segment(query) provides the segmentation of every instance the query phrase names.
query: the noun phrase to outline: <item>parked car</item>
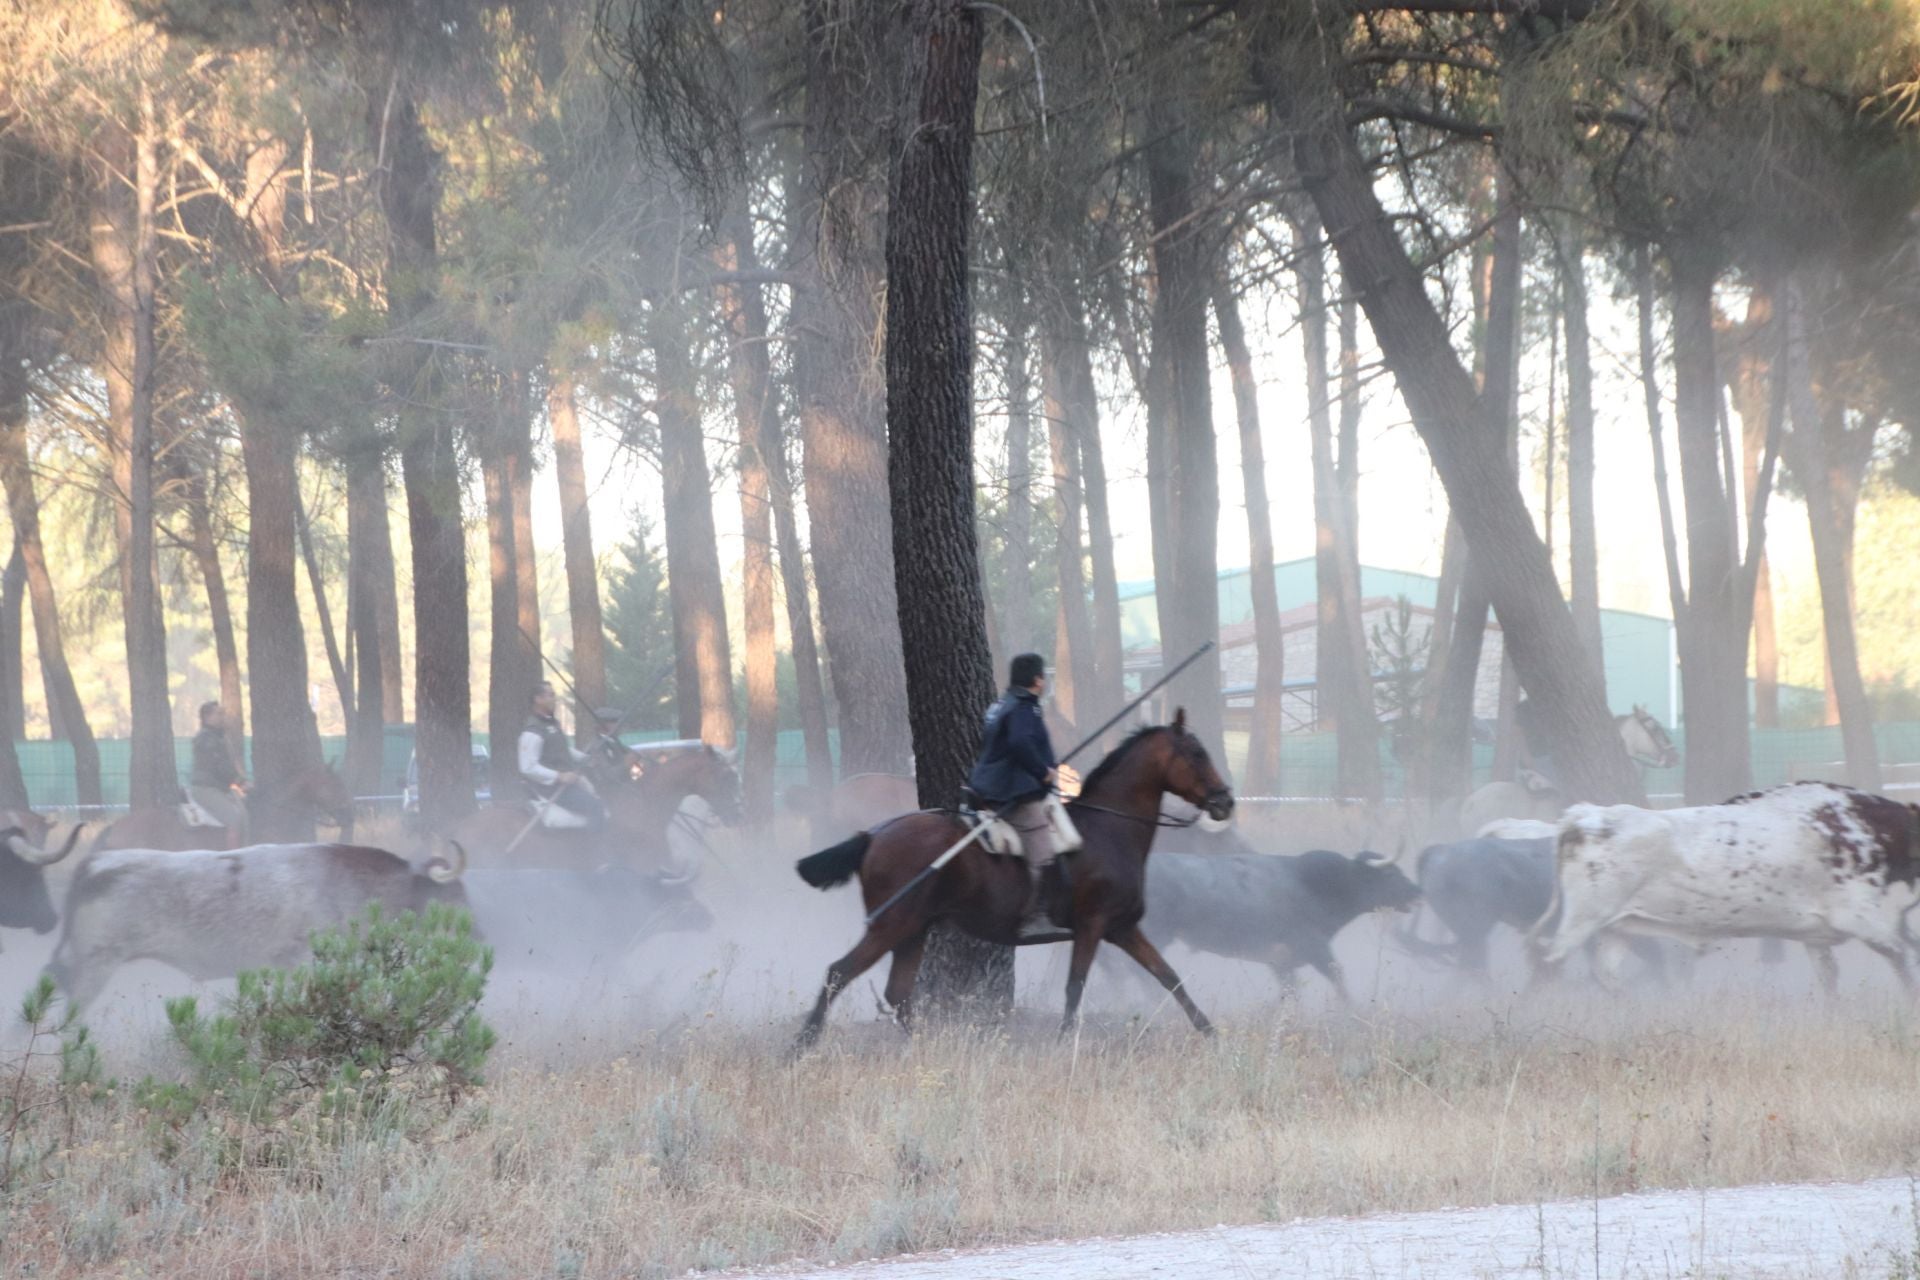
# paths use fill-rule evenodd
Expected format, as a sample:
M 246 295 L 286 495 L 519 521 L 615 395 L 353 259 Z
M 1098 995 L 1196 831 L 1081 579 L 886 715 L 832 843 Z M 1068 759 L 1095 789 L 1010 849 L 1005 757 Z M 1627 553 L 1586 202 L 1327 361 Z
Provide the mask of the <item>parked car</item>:
M 471 748 L 472 774 L 476 804 L 483 805 L 490 803 L 490 754 L 486 747 L 474 744 Z M 417 814 L 419 809 L 418 761 L 415 753 L 410 755 L 406 775 L 400 780 L 402 791 L 402 811 L 407 814 Z

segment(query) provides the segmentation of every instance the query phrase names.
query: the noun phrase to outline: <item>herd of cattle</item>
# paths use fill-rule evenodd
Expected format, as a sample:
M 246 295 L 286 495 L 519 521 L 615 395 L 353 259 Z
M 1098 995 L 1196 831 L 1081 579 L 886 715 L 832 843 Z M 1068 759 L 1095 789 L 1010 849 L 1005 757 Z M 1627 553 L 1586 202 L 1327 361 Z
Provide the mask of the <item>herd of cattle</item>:
M 1486 974 L 1490 935 L 1503 925 L 1524 936 L 1535 972 L 1557 970 L 1574 952 L 1588 951 L 1600 981 L 1615 984 L 1629 954 L 1658 970 L 1662 938 L 1699 946 L 1723 937 L 1776 939 L 1804 944 L 1830 990 L 1837 976 L 1833 947 L 1857 940 L 1885 958 L 1905 984 L 1910 913 L 1920 898 L 1920 808 L 1835 784 L 1797 783 L 1744 795 L 1719 805 L 1658 811 L 1626 806 L 1574 805 L 1556 823 L 1499 823 L 1467 839 L 1432 845 L 1405 859 L 1315 851 L 1295 856 L 1255 854 L 1230 833 L 1208 845 L 1163 850 L 1149 859 L 1144 930 L 1154 941 L 1264 964 L 1288 987 L 1297 968 L 1310 965 L 1346 996 L 1332 941 L 1350 922 L 1372 911 L 1425 909 L 1447 930 L 1443 940 L 1413 917 L 1394 931 L 1402 950 L 1446 959 L 1470 976 Z M 395 911 L 439 901 L 466 907 L 503 962 L 532 959 L 555 968 L 581 968 L 612 959 L 645 936 L 708 929 L 714 919 L 689 886 L 627 871 L 467 870 L 457 844 L 418 867 L 387 851 L 340 845 L 265 846 L 231 852 L 97 851 L 76 868 L 59 913 L 46 884 L 46 868 L 72 853 L 78 827 L 55 846 L 53 824 L 37 815 L 13 813 L 0 828 L 0 927 L 61 932 L 48 970 L 78 1008 L 94 998 L 117 969 L 137 959 L 157 959 L 199 980 L 230 976 L 240 969 L 298 961 L 313 930 L 353 917 L 375 899 Z

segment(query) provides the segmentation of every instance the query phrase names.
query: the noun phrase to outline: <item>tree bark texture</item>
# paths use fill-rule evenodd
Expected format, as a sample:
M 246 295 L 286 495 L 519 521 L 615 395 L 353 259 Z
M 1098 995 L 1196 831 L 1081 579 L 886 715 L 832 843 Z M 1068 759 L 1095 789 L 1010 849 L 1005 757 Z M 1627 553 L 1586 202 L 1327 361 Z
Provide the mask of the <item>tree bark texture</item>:
M 1333 533 L 1332 560 L 1337 580 L 1335 634 L 1320 633 L 1329 648 L 1321 652 L 1337 655 L 1334 715 L 1337 728 L 1337 795 L 1378 801 L 1383 791 L 1378 747 L 1379 725 L 1373 694 L 1372 662 L 1364 618 L 1358 533 L 1359 493 L 1359 428 L 1362 412 L 1358 336 L 1358 301 L 1344 290 L 1339 301 L 1339 405 L 1337 447 L 1332 463 L 1332 488 L 1327 512 Z M 1316 228 L 1316 240 L 1324 234 Z
M 1005 463 L 1006 488 L 1004 594 L 999 614 L 1003 618 L 1002 643 L 1006 654 L 1041 650 L 1040 637 L 1035 635 L 1032 604 L 1033 452 L 1029 354 L 1024 311 L 1016 307 L 1005 349 L 1008 418 Z M 1060 684 L 1072 685 L 1080 675 L 1074 660 L 1081 657 L 1080 651 L 1055 653 L 1056 671 L 1066 669 L 1066 680 L 1056 679 L 1056 703 Z M 1077 524 L 1072 539 L 1078 545 Z
M 888 449 L 881 379 L 872 366 L 879 335 L 885 192 L 875 168 L 885 137 L 886 113 L 874 110 L 885 8 L 855 6 L 850 12 L 824 0 L 806 0 L 804 166 L 793 240 L 800 260 L 793 302 L 797 386 L 804 438 L 803 472 L 823 635 L 838 709 L 842 774 L 907 771 L 910 747 L 888 503 Z
M 1157 140 L 1145 152 L 1155 278 L 1150 365 L 1163 405 L 1157 432 L 1149 425 L 1149 466 L 1157 446 L 1162 482 L 1158 487 L 1165 509 L 1165 559 L 1156 556 L 1156 599 L 1164 664 L 1170 667 L 1219 634 L 1217 555 L 1219 488 L 1210 387 L 1210 359 L 1206 320 L 1213 258 L 1200 230 L 1209 224 L 1195 217 L 1193 140 L 1171 109 L 1159 109 L 1149 130 Z M 1188 724 L 1224 770 L 1219 652 L 1216 647 L 1167 688 L 1168 705 L 1185 705 Z
M 384 794 L 387 783 L 380 775 L 384 759 L 384 726 L 388 722 L 384 678 L 389 661 L 379 599 L 381 576 L 389 593 L 393 591 L 393 559 L 386 515 L 387 492 L 384 465 L 378 448 L 362 447 L 347 456 L 348 626 L 353 652 L 355 709 L 350 719 L 344 776 L 354 795 Z
M 1252 794 L 1277 795 L 1281 782 L 1283 715 L 1284 641 L 1275 579 L 1272 528 L 1256 382 L 1236 295 L 1223 263 L 1213 283 L 1213 307 L 1232 386 L 1239 437 L 1241 471 L 1250 542 L 1250 580 L 1256 648 L 1256 675 L 1251 728 L 1242 789 Z M 1315 312 L 1321 346 L 1317 375 L 1311 364 L 1308 370 L 1310 413 L 1317 409 L 1316 431 L 1326 438 L 1331 436 L 1325 358 L 1324 286 L 1319 299 L 1306 305 Z
M 770 468 L 763 450 L 765 440 L 778 438 L 777 408 L 774 399 L 766 310 L 758 284 L 731 284 L 720 289 L 720 304 L 729 344 L 728 359 L 739 438 L 738 462 L 743 542 L 743 632 L 747 722 L 740 770 L 742 803 L 750 822 L 770 822 L 775 812 L 774 771 L 777 759 L 778 708 L 774 601 L 774 540 Z M 723 270 L 738 270 L 741 240 L 751 248 L 752 231 L 744 210 L 737 211 L 726 240 L 716 251 Z
M 350 737 L 356 709 L 354 677 L 349 658 L 343 655 L 339 635 L 333 624 L 332 606 L 327 594 L 325 578 L 321 570 L 309 518 L 296 490 L 296 517 L 299 546 L 314 604 L 316 620 L 342 712 Z
M 25 738 L 23 647 L 26 573 L 24 551 L 17 536 L 4 570 L 0 575 L 0 738 L 8 739 L 7 746 Z M 4 761 L 0 761 L 0 773 L 4 772 Z
M 400 456 L 410 535 L 415 625 L 414 718 L 422 816 L 430 828 L 446 824 L 472 809 L 470 650 L 461 487 L 452 420 L 438 408 L 440 375 L 422 347 L 404 343 L 392 376 L 413 406 L 402 414 Z M 391 97 L 391 112 L 382 112 L 385 95 L 370 94 L 370 132 L 389 159 L 380 194 L 389 229 L 388 308 L 393 327 L 404 328 L 432 305 L 438 268 L 436 228 L 441 158 L 427 136 L 412 99 L 403 89 Z
M 972 215 L 972 139 L 983 33 L 980 13 L 960 0 L 915 0 L 905 17 L 904 110 L 892 154 L 887 231 L 886 410 L 895 579 L 918 794 L 922 806 L 952 806 L 978 750 L 985 708 L 996 693 L 986 634 L 974 499 L 972 402 L 973 338 L 968 268 Z M 965 998 L 979 1010 L 1006 1011 L 1013 998 L 1013 951 L 942 928 L 931 937 L 920 980 L 936 1008 Z
M 1049 422 L 1061 425 L 1079 462 L 1078 471 L 1087 524 L 1088 561 L 1091 572 L 1091 659 L 1076 671 L 1076 711 L 1080 720 L 1098 723 L 1118 711 L 1123 702 L 1121 629 L 1111 523 L 1099 418 L 1099 406 L 1081 300 L 1076 284 L 1064 283 L 1042 327 L 1043 390 Z
M 1574 792 L 1596 802 L 1644 801 L 1644 792 L 1615 731 L 1599 680 L 1587 662 L 1549 559 L 1506 460 L 1500 412 L 1481 401 L 1414 264 L 1393 230 L 1354 138 L 1346 127 L 1329 69 L 1317 52 L 1302 61 L 1304 71 L 1292 85 L 1262 74 L 1263 87 L 1282 115 L 1303 129 L 1294 156 L 1324 226 L 1329 228 L 1349 288 L 1357 294 L 1447 492 L 1451 510 L 1483 571 L 1521 680 L 1557 734 L 1556 755 Z
M 1772 293 L 1757 287 L 1750 293 L 1745 319 L 1739 329 L 1729 388 L 1742 425 L 1742 483 L 1745 507 L 1752 510 L 1769 423 L 1775 345 Z M 1753 603 L 1754 723 L 1759 729 L 1779 727 L 1778 649 L 1769 563 L 1763 552 L 1756 567 Z
M 19 387 L 10 385 L 13 368 L 0 369 L 0 484 L 4 487 L 10 521 L 26 567 L 28 597 L 33 616 L 37 651 L 52 738 L 70 742 L 75 764 L 77 802 L 98 805 L 103 799 L 99 751 L 67 660 L 61 622 L 40 528 L 39 511 L 27 443 L 25 406 Z
M 548 418 L 552 437 L 562 525 L 564 565 L 567 579 L 571 645 L 571 676 L 579 697 L 575 709 L 577 738 L 584 747 L 595 732 L 592 717 L 606 699 L 606 635 L 598 584 L 575 381 L 569 372 L 555 370 L 548 395 Z
M 501 749 L 491 750 L 489 774 L 494 795 L 514 794 L 520 787 L 517 751 L 504 749 L 516 741 L 530 710 L 533 689 L 543 678 L 537 641 L 537 611 L 530 629 L 523 611 L 523 581 L 532 579 L 533 564 L 522 562 L 522 496 L 518 481 L 530 468 L 529 419 L 517 375 L 502 375 L 503 386 L 494 420 L 485 427 L 481 466 L 487 513 L 490 582 L 489 723 L 490 741 Z
M 1730 534 L 1735 525 L 1730 476 L 1723 475 L 1720 442 L 1720 382 L 1717 371 L 1712 293 L 1716 272 L 1712 264 L 1684 251 L 1672 255 L 1676 434 L 1684 499 L 1687 566 L 1687 623 L 1679 637 L 1684 714 L 1689 746 L 1685 758 L 1685 791 L 1689 804 L 1717 803 L 1748 789 L 1750 770 L 1746 677 L 1747 627 L 1739 597 L 1740 578 Z
M 165 630 L 156 578 L 155 510 L 153 489 L 156 291 L 156 207 L 160 182 L 157 127 L 151 99 L 142 89 L 138 130 L 129 135 L 113 125 L 98 146 L 110 159 L 99 163 L 94 178 L 91 238 L 92 262 L 102 296 L 105 327 L 101 373 L 108 392 L 115 508 L 132 726 L 128 794 L 135 807 L 169 804 L 179 791 L 169 697 Z
M 1819 385 L 1815 359 L 1809 348 L 1801 284 L 1790 287 L 1790 333 L 1787 351 L 1791 429 L 1782 445 L 1797 477 L 1807 504 L 1822 611 L 1830 699 L 1837 707 L 1849 778 L 1853 785 L 1873 790 L 1880 785 L 1880 769 L 1872 715 L 1860 669 L 1854 610 L 1852 566 L 1855 523 L 1861 485 L 1871 457 L 1875 423 L 1849 428 L 1844 405 L 1830 389 Z
M 676 693 L 680 734 L 731 750 L 736 744 L 731 661 L 708 468 L 694 371 L 679 316 L 656 315 L 652 328 L 657 373 L 669 595 L 676 643 Z
M 1576 628 L 1591 659 L 1604 676 L 1604 648 L 1599 614 L 1597 528 L 1595 500 L 1595 417 L 1588 296 L 1585 273 L 1585 245 L 1581 236 L 1565 229 L 1560 239 L 1560 276 L 1567 365 L 1566 443 L 1567 447 L 1569 567 L 1572 611 Z
M 225 713 L 230 750 L 235 761 L 242 759 L 246 725 L 245 700 L 231 605 L 213 528 L 211 499 L 205 475 L 192 474 L 185 477 L 185 499 L 189 518 L 191 551 L 199 569 L 205 589 L 219 675 L 221 703 Z
M 1084 570 L 1085 557 L 1082 541 L 1083 484 L 1077 439 L 1065 414 L 1055 412 L 1059 402 L 1050 396 L 1045 402 L 1051 460 L 1056 524 L 1056 567 L 1058 591 L 1056 653 L 1056 678 L 1053 685 L 1054 707 L 1065 720 L 1075 725 L 1099 722 L 1088 714 L 1097 703 L 1097 661 L 1093 652 L 1092 628 Z M 1050 369 L 1043 372 L 1043 383 L 1056 377 Z M 1022 597 L 1010 595 L 1010 602 L 1017 605 Z

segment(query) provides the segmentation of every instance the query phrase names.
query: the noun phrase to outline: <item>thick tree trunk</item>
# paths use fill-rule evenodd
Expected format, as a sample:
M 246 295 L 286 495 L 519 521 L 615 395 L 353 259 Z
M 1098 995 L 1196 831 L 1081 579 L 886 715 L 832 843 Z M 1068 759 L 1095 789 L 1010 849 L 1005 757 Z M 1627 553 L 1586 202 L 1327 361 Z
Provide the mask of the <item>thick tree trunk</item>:
M 384 794 L 391 781 L 382 778 L 386 713 L 384 679 L 387 657 L 378 597 L 378 579 L 383 572 L 389 593 L 393 588 L 392 555 L 385 515 L 386 495 L 384 466 L 377 448 L 362 448 L 347 457 L 348 627 L 353 655 L 355 708 L 349 720 L 344 776 L 352 793 L 359 796 Z
M 1513 462 L 1517 428 L 1517 384 L 1522 243 L 1520 217 L 1510 175 L 1500 173 L 1490 251 L 1476 265 L 1485 273 L 1477 293 L 1479 329 L 1477 351 L 1481 374 L 1480 401 L 1497 434 L 1502 467 L 1518 481 Z M 1486 632 L 1493 601 L 1488 568 L 1481 563 L 1476 549 L 1469 544 L 1442 678 L 1443 688 L 1436 710 L 1434 765 L 1430 775 L 1431 799 L 1436 803 L 1450 796 L 1462 796 L 1472 788 L 1473 736 L 1478 684 Z M 1506 740 L 1506 717 L 1502 716 L 1496 743 L 1496 775 L 1511 759 L 1511 746 Z
M 0 575 L 0 738 L 7 739 L 7 745 L 25 738 L 23 648 L 26 571 L 24 550 L 17 536 L 4 570 Z M 4 762 L 0 760 L 0 770 L 4 770 Z
M 1223 265 L 1213 284 L 1213 308 L 1229 372 L 1236 410 L 1245 505 L 1250 537 L 1250 583 L 1255 627 L 1256 675 L 1251 728 L 1242 789 L 1254 794 L 1275 795 L 1280 789 L 1283 716 L 1284 645 L 1275 577 L 1271 513 L 1267 494 L 1265 461 L 1258 402 L 1258 389 L 1236 297 Z M 1313 365 L 1308 370 L 1310 414 L 1317 412 L 1315 441 L 1331 435 L 1325 360 L 1325 300 L 1323 277 L 1318 300 L 1307 299 L 1304 323 L 1317 326 L 1321 347 L 1317 378 Z
M 470 661 L 466 567 L 459 469 L 451 418 L 430 408 L 440 399 L 439 377 L 424 347 L 403 343 L 392 376 L 411 402 L 430 407 L 402 413 L 400 454 L 410 533 L 415 624 L 415 746 L 419 767 L 421 813 L 429 827 L 443 826 L 472 808 Z M 427 137 L 412 100 L 404 91 L 391 95 L 370 93 L 370 133 L 389 161 L 380 192 L 389 228 L 388 310 L 394 328 L 404 328 L 432 304 L 437 273 L 436 223 L 440 157 Z
M 571 373 L 554 371 L 548 397 L 548 416 L 553 442 L 562 525 L 564 562 L 568 587 L 572 680 L 580 698 L 575 708 L 577 737 L 584 747 L 595 732 L 592 717 L 606 699 L 606 636 L 598 584 L 575 383 Z
M 792 242 L 801 255 L 793 305 L 798 395 L 804 435 L 803 470 L 822 627 L 839 715 L 841 772 L 906 772 L 910 747 L 889 515 L 886 423 L 872 362 L 880 326 L 884 190 L 869 167 L 886 114 L 874 109 L 875 64 L 882 58 L 885 6 L 844 8 L 823 0 L 806 0 L 805 169 Z
M 919 802 L 924 806 L 953 805 L 978 749 L 983 711 L 996 690 L 988 650 L 973 493 L 972 334 L 968 250 L 973 212 L 971 155 L 982 33 L 980 13 L 960 0 L 914 0 L 905 21 L 904 112 L 893 150 L 887 232 L 886 392 L 887 454 L 899 619 Z M 966 999 L 981 1011 L 1006 1012 L 1013 998 L 1013 949 L 979 942 L 949 928 L 931 938 L 920 981 L 936 1007 Z
M 1560 279 L 1567 358 L 1567 446 L 1569 561 L 1572 611 L 1577 631 L 1604 681 L 1604 650 L 1599 616 L 1597 530 L 1594 490 L 1595 462 L 1595 419 L 1588 298 L 1585 274 L 1584 240 L 1570 230 L 1561 237 Z
M 1338 445 L 1333 464 L 1333 484 L 1328 510 L 1333 536 L 1332 559 L 1337 581 L 1335 633 L 1322 638 L 1338 653 L 1334 716 L 1338 731 L 1337 753 L 1338 795 L 1378 801 L 1383 791 L 1379 755 L 1379 723 L 1373 695 L 1372 662 L 1362 609 L 1361 563 L 1358 540 L 1359 484 L 1359 427 L 1362 414 L 1358 340 L 1358 302 L 1345 292 L 1339 302 L 1339 384 Z
M 1212 275 L 1211 253 L 1200 231 L 1211 224 L 1195 216 L 1193 141 L 1171 109 L 1159 110 L 1149 132 L 1158 139 L 1145 153 L 1156 284 L 1152 317 L 1151 366 L 1163 405 L 1157 432 L 1149 425 L 1150 469 L 1157 444 L 1163 479 L 1165 560 L 1156 557 L 1156 601 L 1160 616 L 1163 659 L 1169 667 L 1219 634 L 1217 555 L 1219 488 L 1211 400 L 1206 315 Z M 1216 647 L 1167 688 L 1169 705 L 1185 705 L 1188 724 L 1224 769 L 1219 652 Z
M 191 551 L 200 571 L 206 594 L 220 682 L 220 700 L 225 714 L 230 750 L 235 761 L 242 760 L 245 740 L 245 700 L 230 600 L 213 530 L 211 501 L 205 476 L 191 475 L 185 477 L 185 497 L 189 518 Z
M 1770 419 L 1775 339 L 1772 296 L 1770 290 L 1756 286 L 1749 295 L 1746 317 L 1741 329 L 1729 387 L 1742 425 L 1742 483 L 1745 507 L 1752 510 Z M 1753 603 L 1754 721 L 1757 728 L 1778 728 L 1779 724 L 1778 648 L 1768 560 L 1762 553 L 1756 568 Z
M 26 574 L 24 550 L 18 536 L 0 582 L 0 662 L 0 807 L 22 810 L 30 809 L 31 803 L 21 769 L 16 744 L 25 737 L 22 650 L 24 624 L 23 615 Z
M 1689 804 L 1716 803 L 1747 789 L 1750 777 L 1746 676 L 1747 627 L 1739 599 L 1740 581 L 1729 534 L 1735 523 L 1728 480 L 1722 473 L 1719 425 L 1720 382 L 1716 364 L 1712 293 L 1716 271 L 1712 265 L 1683 252 L 1672 256 L 1674 309 L 1673 332 L 1676 391 L 1676 430 L 1685 507 L 1688 593 L 1687 624 L 1680 634 L 1681 677 L 1689 748 L 1685 762 L 1685 790 Z
M 676 690 L 679 733 L 730 750 L 736 743 L 731 660 L 708 467 L 693 368 L 677 316 L 656 316 L 651 330 L 657 369 L 669 596 L 676 644 Z
M 530 552 L 523 563 L 522 524 L 527 517 L 520 483 L 529 469 L 528 412 L 519 375 L 503 375 L 504 388 L 496 419 L 490 425 L 481 460 L 487 515 L 490 575 L 489 731 L 491 788 L 496 795 L 510 795 L 520 786 L 517 753 L 506 748 L 515 742 L 530 710 L 533 688 L 543 677 L 537 643 L 537 610 L 528 626 L 526 603 L 533 574 Z
M 1079 464 L 1078 470 L 1087 523 L 1087 546 L 1091 571 L 1091 662 L 1083 662 L 1076 674 L 1077 711 L 1081 720 L 1097 723 L 1115 713 L 1123 702 L 1123 663 L 1117 583 L 1097 394 L 1078 287 L 1066 282 L 1042 330 L 1044 387 L 1048 417 L 1064 426 Z
M 1003 619 L 1001 641 L 1008 654 L 1041 649 L 1040 637 L 1034 633 L 1032 560 L 1033 492 L 1031 386 L 1025 310 L 1016 306 L 1005 351 L 1008 410 L 1005 469 L 1006 487 L 1004 594 L 999 614 Z M 1083 656 L 1083 649 L 1055 654 L 1056 670 L 1067 663 L 1069 685 L 1080 674 L 1072 661 Z M 1060 471 L 1057 454 L 1054 463 L 1056 482 Z M 1072 535 L 1076 547 L 1079 541 L 1077 524 Z
M 310 521 L 296 489 L 296 516 L 299 545 L 314 603 L 316 620 L 342 712 L 343 722 L 350 737 L 356 708 L 355 687 L 350 655 L 343 656 L 340 638 L 334 627 L 331 607 L 313 538 Z
M 1881 783 L 1872 712 L 1860 670 L 1854 610 L 1852 564 L 1855 522 L 1860 490 L 1871 455 L 1874 424 L 1848 429 L 1844 404 L 1816 384 L 1806 340 L 1807 326 L 1797 287 L 1790 291 L 1790 339 L 1787 356 L 1792 427 L 1783 444 L 1806 500 L 1821 600 L 1829 695 L 1838 712 L 1849 778 L 1853 785 L 1874 790 Z
M 777 757 L 778 705 L 776 674 L 771 473 L 763 448 L 768 439 L 778 440 L 777 407 L 774 400 L 765 305 L 758 285 L 732 284 L 720 289 L 721 308 L 730 346 L 728 357 L 739 438 L 738 462 L 743 544 L 743 616 L 747 725 L 740 770 L 742 801 L 748 818 L 755 823 L 769 822 L 775 813 L 774 773 Z M 734 213 L 726 240 L 716 251 L 722 270 L 739 270 L 742 242 L 751 254 L 751 224 L 745 208 Z
M 9 516 L 26 571 L 28 596 L 33 616 L 37 651 L 52 738 L 70 742 L 75 762 L 77 801 L 82 804 L 97 805 L 103 800 L 99 752 L 66 656 L 59 615 L 40 529 L 39 512 L 27 444 L 25 407 L 20 387 L 9 385 L 14 368 L 0 368 L 0 485 L 4 486 Z
M 1285 83 L 1262 67 L 1263 87 L 1283 117 L 1303 128 L 1295 160 L 1340 258 L 1343 277 L 1357 293 L 1439 474 L 1465 540 L 1482 567 L 1521 680 L 1558 738 L 1556 754 L 1575 793 L 1598 802 L 1644 800 L 1644 792 L 1615 732 L 1600 683 L 1587 662 L 1546 552 L 1505 459 L 1501 413 L 1480 401 L 1414 266 L 1375 193 L 1365 161 L 1344 122 L 1328 67 L 1310 56 L 1301 75 Z M 1292 94 L 1304 90 L 1305 111 L 1295 111 Z
M 1065 414 L 1056 412 L 1057 400 L 1049 396 L 1046 410 L 1055 501 L 1057 586 L 1056 675 L 1052 690 L 1055 709 L 1065 720 L 1077 726 L 1090 722 L 1089 712 L 1097 705 L 1097 661 L 1093 653 L 1092 624 L 1089 612 L 1082 539 L 1083 484 L 1077 439 Z M 1058 381 L 1051 368 L 1043 371 L 1043 383 Z M 1010 604 L 1018 605 L 1023 598 L 1009 593 Z
M 179 791 L 168 689 L 166 638 L 156 577 L 153 469 L 157 242 L 155 213 L 159 186 L 158 133 L 151 100 L 142 88 L 138 131 L 130 136 L 109 125 L 114 136 L 98 144 L 110 157 L 95 175 L 91 243 L 93 266 L 103 296 L 105 327 L 101 373 L 108 392 L 116 523 L 132 726 L 129 773 L 129 798 L 136 807 L 170 804 Z

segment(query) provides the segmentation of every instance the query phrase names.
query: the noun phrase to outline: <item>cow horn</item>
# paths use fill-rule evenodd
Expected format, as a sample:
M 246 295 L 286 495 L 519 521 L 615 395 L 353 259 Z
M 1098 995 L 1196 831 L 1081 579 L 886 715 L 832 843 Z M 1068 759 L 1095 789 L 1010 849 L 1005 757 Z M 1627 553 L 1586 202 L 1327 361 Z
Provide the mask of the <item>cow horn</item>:
M 1386 854 L 1371 850 L 1363 850 L 1354 856 L 1356 861 L 1366 866 L 1385 866 L 1394 864 L 1394 859 Z
M 5 837 L 6 845 L 14 854 L 30 865 L 43 866 L 54 864 L 66 857 L 76 845 L 84 824 L 76 823 L 71 830 L 64 845 L 56 851 L 49 852 L 32 844 L 18 828 L 10 828 Z
M 466 869 L 468 861 L 467 853 L 459 842 L 449 838 L 443 842 L 452 851 L 453 857 L 448 857 L 437 854 L 429 860 L 426 869 L 427 878 L 438 884 L 447 884 L 459 879 Z

